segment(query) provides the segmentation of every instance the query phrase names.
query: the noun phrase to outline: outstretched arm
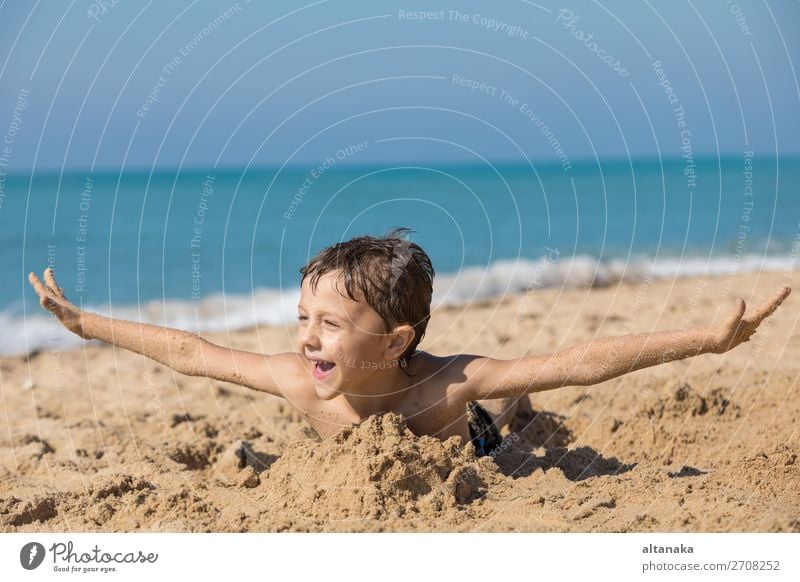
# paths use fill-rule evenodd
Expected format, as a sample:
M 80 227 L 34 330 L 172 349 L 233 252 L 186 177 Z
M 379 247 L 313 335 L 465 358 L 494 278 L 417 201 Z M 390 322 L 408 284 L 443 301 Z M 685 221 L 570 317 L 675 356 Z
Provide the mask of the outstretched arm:
M 636 370 L 705 353 L 723 353 L 750 339 L 762 321 L 774 312 L 792 290 L 784 286 L 749 316 L 745 317 L 745 303 L 740 299 L 727 319 L 720 325 L 674 331 L 618 336 L 590 341 L 560 352 L 545 355 L 506 360 L 478 358 L 470 362 L 467 375 L 470 379 L 470 398 L 479 399 L 503 398 L 568 386 L 596 384 Z
M 109 318 L 84 311 L 69 302 L 55 280 L 52 269 L 47 268 L 44 273 L 44 284 L 33 272 L 27 277 L 39 296 L 41 305 L 56 316 L 68 330 L 86 339 L 97 339 L 142 354 L 183 374 L 194 376 L 205 376 L 241 385 L 280 396 L 285 395 L 277 380 L 281 379 L 290 382 L 295 376 L 297 355 L 288 353 L 271 356 L 226 348 L 207 341 L 197 335 L 180 330 L 135 322 Z

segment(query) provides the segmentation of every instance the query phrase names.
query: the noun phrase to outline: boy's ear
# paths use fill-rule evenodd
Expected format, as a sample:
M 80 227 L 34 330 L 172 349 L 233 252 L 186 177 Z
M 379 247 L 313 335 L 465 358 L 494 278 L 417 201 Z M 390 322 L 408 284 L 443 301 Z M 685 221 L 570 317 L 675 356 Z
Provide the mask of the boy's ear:
M 400 358 L 414 339 L 416 334 L 412 326 L 406 324 L 395 327 L 389 335 L 389 344 L 384 353 L 384 360 L 396 360 Z

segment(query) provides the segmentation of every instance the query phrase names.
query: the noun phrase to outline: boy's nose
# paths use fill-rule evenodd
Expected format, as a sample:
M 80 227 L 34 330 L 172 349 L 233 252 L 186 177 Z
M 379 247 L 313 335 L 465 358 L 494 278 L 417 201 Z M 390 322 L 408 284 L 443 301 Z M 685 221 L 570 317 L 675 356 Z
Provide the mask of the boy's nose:
M 308 324 L 300 328 L 298 337 L 302 346 L 307 346 L 315 348 L 319 348 L 319 337 L 314 326 L 309 324 Z

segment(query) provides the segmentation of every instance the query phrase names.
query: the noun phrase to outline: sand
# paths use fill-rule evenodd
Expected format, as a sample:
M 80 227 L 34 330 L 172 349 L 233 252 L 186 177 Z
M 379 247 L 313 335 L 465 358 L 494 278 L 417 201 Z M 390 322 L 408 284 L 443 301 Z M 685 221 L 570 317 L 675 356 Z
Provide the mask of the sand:
M 777 272 L 728 277 L 630 282 L 599 289 L 536 289 L 527 294 L 436 310 L 422 348 L 438 354 L 465 352 L 508 358 L 560 349 L 600 336 L 670 329 L 722 320 L 735 295 L 757 304 L 782 285 L 791 284 L 796 292 L 750 342 L 725 355 L 708 355 L 641 371 L 592 387 L 573 387 L 530 395 L 534 414 L 516 418 L 513 430 L 504 429 L 506 448 L 495 458 L 475 459 L 471 444 L 413 436 L 397 414 L 379 415 L 322 442 L 285 401 L 232 385 L 179 375 L 136 354 L 90 342 L 81 350 L 0 359 L 0 532 L 153 531 L 615 531 L 800 531 L 800 343 L 800 276 Z M 261 328 L 204 336 L 212 341 L 248 350 L 271 352 L 290 350 L 293 328 Z

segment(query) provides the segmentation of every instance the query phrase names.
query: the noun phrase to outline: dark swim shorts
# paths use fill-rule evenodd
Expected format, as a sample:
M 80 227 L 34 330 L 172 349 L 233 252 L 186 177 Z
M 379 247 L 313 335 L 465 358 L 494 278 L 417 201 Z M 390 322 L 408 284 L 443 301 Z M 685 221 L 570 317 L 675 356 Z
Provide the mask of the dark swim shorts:
M 474 400 L 467 403 L 467 418 L 469 426 L 471 442 L 473 443 L 476 456 L 479 457 L 488 455 L 498 447 L 502 442 L 499 432 L 488 412 Z

